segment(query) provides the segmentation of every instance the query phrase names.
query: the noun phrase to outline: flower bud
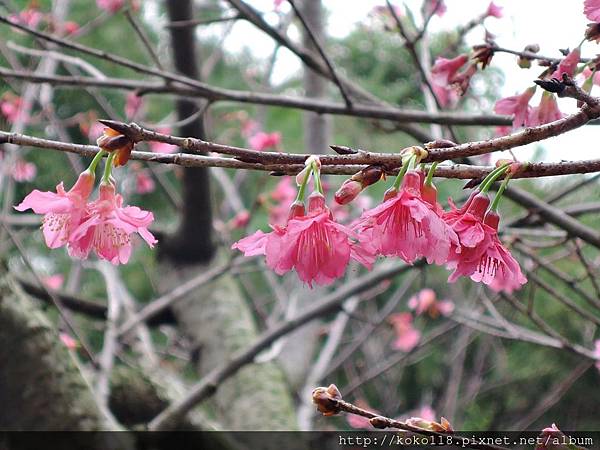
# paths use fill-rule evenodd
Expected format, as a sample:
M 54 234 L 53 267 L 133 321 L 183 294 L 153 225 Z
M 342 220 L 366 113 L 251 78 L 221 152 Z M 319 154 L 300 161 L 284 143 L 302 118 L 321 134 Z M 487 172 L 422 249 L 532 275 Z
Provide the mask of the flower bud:
M 341 394 L 338 389 L 334 384 L 331 384 L 328 388 L 320 387 L 313 390 L 312 397 L 313 403 L 316 405 L 319 412 L 326 416 L 330 416 L 338 414 L 340 411 L 340 407 L 338 401 L 342 399 Z
M 299 201 L 295 201 L 291 204 L 288 216 L 288 220 L 295 219 L 293 218 L 304 216 L 305 214 L 305 208 L 303 203 Z
M 388 427 L 388 424 L 389 420 L 384 417 L 378 416 L 377 417 L 371 418 L 369 421 L 371 425 L 375 428 L 380 429 L 384 429 Z
M 334 198 L 337 203 L 341 205 L 347 204 L 353 200 L 359 195 L 363 188 L 360 182 L 356 181 L 352 179 L 346 179 L 342 185 L 335 193 Z

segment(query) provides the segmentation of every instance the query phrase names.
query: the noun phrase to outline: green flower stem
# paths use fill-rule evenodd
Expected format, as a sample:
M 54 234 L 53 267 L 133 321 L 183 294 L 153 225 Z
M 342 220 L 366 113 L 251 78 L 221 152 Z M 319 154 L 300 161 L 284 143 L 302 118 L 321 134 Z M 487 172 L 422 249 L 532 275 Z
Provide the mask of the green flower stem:
M 303 180 L 299 188 L 298 193 L 296 198 L 296 202 L 304 202 L 306 188 L 312 172 L 312 167 L 311 170 L 307 170 Z
M 435 162 L 433 163 L 432 163 L 427 174 L 424 185 L 425 184 L 427 186 L 431 186 L 434 173 L 439 163 L 440 162 Z
M 106 151 L 101 149 L 96 154 L 87 169 L 89 171 L 93 174 L 95 174 L 97 166 L 100 161 L 104 156 L 106 153 Z
M 482 193 L 486 193 L 494 182 L 502 175 L 504 174 L 509 165 L 510 164 L 505 164 L 500 167 L 495 169 L 491 172 L 486 177 L 482 182 L 480 192 Z
M 105 165 L 104 173 L 102 178 L 102 182 L 105 183 L 109 183 L 113 165 L 113 160 L 115 156 L 115 152 L 111 152 L 108 156 Z
M 324 191 L 321 183 L 320 176 L 320 170 L 316 162 L 311 163 L 311 168 L 312 170 L 314 175 L 315 185 L 316 190 L 321 194 L 324 195 Z
M 413 170 L 416 165 L 416 155 L 412 154 L 402 161 L 402 166 L 395 180 L 393 187 L 397 190 L 399 190 L 402 180 L 407 171 L 408 171 L 412 166 Z
M 492 212 L 496 212 L 500 202 L 500 200 L 504 192 L 507 187 L 512 175 L 512 174 L 509 173 L 503 181 L 495 196 L 490 208 Z

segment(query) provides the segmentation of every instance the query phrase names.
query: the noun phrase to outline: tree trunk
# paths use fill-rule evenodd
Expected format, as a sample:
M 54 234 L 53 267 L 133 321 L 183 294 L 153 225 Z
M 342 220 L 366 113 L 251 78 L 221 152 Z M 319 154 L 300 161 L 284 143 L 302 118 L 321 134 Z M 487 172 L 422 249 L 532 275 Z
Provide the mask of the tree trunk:
M 196 350 L 198 372 L 200 376 L 255 340 L 258 335 L 251 313 L 233 277 L 225 275 L 208 285 L 196 290 L 174 306 L 175 316 L 183 332 L 190 337 Z M 296 421 L 292 406 L 292 400 L 282 372 L 274 363 L 250 365 L 241 370 L 237 375 L 219 387 L 219 393 L 208 403 L 213 407 L 216 420 L 223 429 L 238 430 L 271 430 L 294 429 Z M 183 180 L 185 206 L 182 212 L 181 224 L 176 235 L 167 242 L 162 252 L 165 257 L 162 261 L 160 285 L 166 291 L 204 270 L 220 258 L 214 258 L 215 248 L 211 236 L 212 224 L 208 169 L 187 169 Z M 175 68 L 190 77 L 197 78 L 200 72 L 196 59 L 194 28 L 170 28 Z M 171 21 L 188 20 L 194 18 L 191 0 L 165 1 Z M 204 127 L 201 118 L 179 130 L 182 135 L 204 138 Z M 189 102 L 181 100 L 178 104 L 179 120 L 188 117 L 196 108 Z

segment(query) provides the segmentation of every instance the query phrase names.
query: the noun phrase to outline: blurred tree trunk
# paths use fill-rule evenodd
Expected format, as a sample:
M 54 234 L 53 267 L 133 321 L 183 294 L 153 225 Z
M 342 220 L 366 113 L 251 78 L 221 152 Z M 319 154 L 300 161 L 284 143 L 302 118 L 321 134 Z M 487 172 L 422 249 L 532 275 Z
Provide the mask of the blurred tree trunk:
M 33 430 L 63 430 L 78 431 L 111 430 L 117 429 L 118 425 L 113 422 L 99 409 L 90 387 L 80 371 L 76 360 L 59 339 L 56 329 L 47 319 L 44 314 L 22 290 L 7 272 L 4 266 L 0 262 L 0 357 L 0 429 Z
M 247 346 L 258 336 L 251 314 L 234 279 L 228 274 L 194 292 L 174 306 L 174 312 L 183 332 L 191 338 L 196 349 L 198 374 L 201 376 L 238 350 Z M 288 391 L 282 371 L 273 363 L 248 365 L 234 377 L 222 385 L 218 393 L 209 403 L 214 410 L 215 417 L 223 429 L 256 430 L 295 429 L 296 425 L 291 396 Z M 212 223 L 209 173 L 207 169 L 185 169 L 183 179 L 184 207 L 181 213 L 181 222 L 176 234 L 163 244 L 160 281 L 162 290 L 169 290 L 215 263 L 221 258 L 215 257 L 216 247 L 212 238 Z M 200 71 L 197 56 L 194 27 L 170 28 L 175 70 L 198 80 Z M 190 20 L 194 17 L 192 0 L 165 1 L 170 21 Z M 182 127 L 179 131 L 181 135 L 204 138 L 204 126 L 200 118 Z M 199 108 L 197 103 L 179 99 L 177 106 L 179 120 L 186 119 Z

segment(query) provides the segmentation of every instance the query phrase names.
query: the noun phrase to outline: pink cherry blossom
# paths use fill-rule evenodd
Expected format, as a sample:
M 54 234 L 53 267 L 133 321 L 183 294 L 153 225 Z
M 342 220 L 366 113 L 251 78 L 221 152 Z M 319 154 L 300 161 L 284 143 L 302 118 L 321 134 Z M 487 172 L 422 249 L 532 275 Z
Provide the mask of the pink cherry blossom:
M 254 135 L 260 131 L 260 126 L 258 122 L 252 119 L 244 118 L 241 124 L 240 132 L 243 137 L 247 139 Z
M 125 0 L 96 0 L 96 5 L 97 3 L 98 8 L 102 9 L 112 14 L 118 12 L 125 4 Z
M 417 171 L 408 171 L 404 177 L 401 190 L 378 206 L 365 212 L 353 227 L 361 237 L 370 243 L 376 253 L 386 256 L 399 256 L 408 263 L 412 263 L 420 257 L 425 257 L 429 263 L 444 264 L 448 259 L 451 246 L 459 247 L 457 236 L 437 213 L 432 206 L 422 199 L 420 189 L 421 179 Z
M 280 145 L 282 136 L 280 132 L 266 133 L 261 131 L 250 137 L 248 141 L 251 148 L 255 150 L 262 151 L 272 148 L 276 148 Z
M 489 205 L 489 198 L 482 194 L 477 194 L 473 198 L 466 211 L 450 222 L 460 241 L 461 249 L 461 254 L 452 253 L 448 263 L 449 268 L 454 270 L 447 281 L 454 282 L 461 276 L 468 276 L 474 281 L 484 283 L 495 291 L 502 291 L 510 293 L 519 288 L 528 281 L 523 275 L 517 262 L 499 240 L 497 233 L 499 218 L 497 214 L 490 211 L 486 215 L 486 210 Z
M 594 22 L 600 22 L 600 0 L 584 0 L 584 13 L 586 17 L 590 20 Z
M 173 153 L 177 151 L 177 146 L 162 142 L 150 141 L 149 144 L 150 150 L 155 153 L 165 153 L 169 154 Z M 171 134 L 172 130 L 168 127 L 160 127 L 155 130 L 159 133 L 164 134 Z
M 529 106 L 529 102 L 535 93 L 535 86 L 524 91 L 522 94 L 504 98 L 496 102 L 494 109 L 497 114 L 513 115 L 513 129 L 529 125 L 529 120 L 531 111 L 531 107 Z
M 18 182 L 27 182 L 32 181 L 35 177 L 37 173 L 37 168 L 35 164 L 21 159 L 17 159 L 14 163 L 12 174 L 13 179 Z
M 409 352 L 417 346 L 421 338 L 421 334 L 413 325 L 413 318 L 411 314 L 407 312 L 391 314 L 388 320 L 393 325 L 396 337 L 392 344 L 392 348 L 404 352 Z
M 343 275 L 351 257 L 367 267 L 371 266 L 374 258 L 363 255 L 350 238 L 355 238 L 354 233 L 348 228 L 332 220 L 330 211 L 325 204 L 325 198 L 320 194 L 314 193 L 308 198 L 308 215 L 303 215 L 299 208 L 293 209 L 290 219 L 285 227 L 272 226 L 273 231 L 269 233 L 258 232 L 233 244 L 232 248 L 241 250 L 246 256 L 265 254 L 267 266 L 281 276 L 294 268 L 300 279 L 311 287 L 313 283 L 327 286 Z
M 153 214 L 134 206 L 122 206 L 123 200 L 121 194 L 116 194 L 114 185 L 102 183 L 100 186 L 98 199 L 88 205 L 85 218 L 70 236 L 70 255 L 86 259 L 91 250 L 95 251 L 99 258 L 107 260 L 115 265 L 128 263 L 131 253 L 131 234 L 138 233 L 151 248 L 157 242 L 153 235 L 148 231 L 148 227 L 154 219 Z
M 437 318 L 440 314 L 444 316 L 451 314 L 454 309 L 454 303 L 449 300 L 444 300 L 438 301 L 435 292 L 431 289 L 426 288 L 420 291 L 408 300 L 408 307 L 412 310 L 414 310 L 416 315 L 421 315 L 427 312 L 431 318 Z
M 64 34 L 69 35 L 74 34 L 78 32 L 80 28 L 79 24 L 73 21 L 68 21 L 63 23 L 61 28 L 64 33 Z
M 46 287 L 52 290 L 57 290 L 61 288 L 63 284 L 64 280 L 64 276 L 61 274 L 57 274 L 49 276 L 43 278 L 42 281 Z
M 11 93 L 6 93 L 0 100 L 0 114 L 5 117 L 7 121 L 11 124 L 13 124 L 20 120 L 25 120 L 20 116 L 22 116 L 23 106 L 23 101 L 20 97 L 15 95 Z
M 503 8 L 497 5 L 492 1 L 489 5 L 485 15 L 489 17 L 502 18 L 503 14 L 502 10 Z
M 440 17 L 444 15 L 447 10 L 447 8 L 444 2 L 444 0 L 426 0 L 426 14 L 429 15 L 434 14 L 434 13 Z
M 548 92 L 544 92 L 541 99 L 539 106 L 533 108 L 530 112 L 530 116 L 527 123 L 531 126 L 538 126 L 558 120 L 564 117 L 564 114 L 560 111 L 554 94 Z
M 437 58 L 431 70 L 432 80 L 435 83 L 439 85 L 446 85 L 451 84 L 452 80 L 460 69 L 462 67 L 468 62 L 469 58 L 468 54 L 462 54 L 452 59 L 448 59 L 440 57 Z
M 61 332 L 60 334 L 59 332 L 59 337 L 62 343 L 70 350 L 75 350 L 77 349 L 79 345 L 77 341 L 67 333 Z
M 141 194 L 141 195 L 153 192 L 155 189 L 155 181 L 146 170 L 139 170 L 135 175 L 135 187 L 136 193 Z
M 577 66 L 580 61 L 580 57 L 581 55 L 579 46 L 577 47 L 569 53 L 559 64 L 556 70 L 552 75 L 552 78 L 556 78 L 562 81 L 562 75 L 565 74 L 572 78 L 574 76 Z
M 127 119 L 133 119 L 136 115 L 142 106 L 143 102 L 143 97 L 139 96 L 134 92 L 130 92 L 126 97 L 125 112 Z
M 44 214 L 42 229 L 46 244 L 50 248 L 57 248 L 68 244 L 73 231 L 79 226 L 86 210 L 86 202 L 93 189 L 94 183 L 94 175 L 86 171 L 81 174 L 73 187 L 67 193 L 64 189 L 62 181 L 56 188 L 57 192 L 42 192 L 38 190 L 32 191 L 15 209 L 21 212 L 31 208 L 35 214 Z

